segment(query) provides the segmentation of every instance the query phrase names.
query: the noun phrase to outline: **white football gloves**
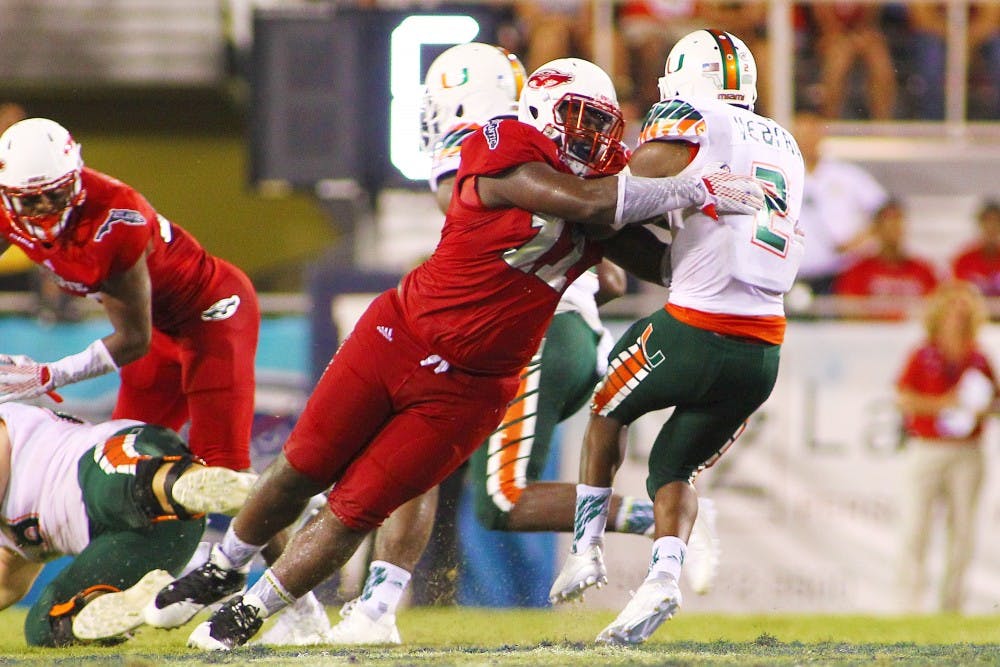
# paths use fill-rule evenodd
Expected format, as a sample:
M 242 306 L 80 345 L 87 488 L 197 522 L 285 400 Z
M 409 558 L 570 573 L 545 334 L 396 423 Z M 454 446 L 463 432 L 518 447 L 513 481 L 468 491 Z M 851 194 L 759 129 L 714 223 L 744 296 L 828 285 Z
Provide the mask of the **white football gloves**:
M 765 206 L 765 194 L 760 182 L 752 177 L 733 175 L 726 165 L 707 168 L 702 174 L 701 181 L 706 191 L 706 199 L 700 210 L 717 221 L 720 214 L 735 214 L 754 215 Z
M 39 363 L 24 355 L 0 355 L 0 402 L 28 400 L 53 391 L 55 387 L 51 371 L 48 365 Z
M 686 174 L 670 177 L 657 178 L 639 177 L 624 173 L 618 175 L 618 192 L 613 229 L 621 229 L 625 224 L 642 223 L 673 210 L 697 207 L 707 215 L 718 221 L 720 214 L 755 214 L 765 206 L 765 194 L 761 183 L 752 177 L 733 175 L 726 165 L 719 164 L 707 167 L 699 174 Z

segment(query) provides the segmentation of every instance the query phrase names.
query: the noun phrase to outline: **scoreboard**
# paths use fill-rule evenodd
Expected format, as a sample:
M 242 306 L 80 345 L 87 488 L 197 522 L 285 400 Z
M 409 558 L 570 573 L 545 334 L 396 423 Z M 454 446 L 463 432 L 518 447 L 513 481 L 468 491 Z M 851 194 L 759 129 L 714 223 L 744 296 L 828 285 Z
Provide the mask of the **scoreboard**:
M 383 187 L 425 187 L 430 162 L 419 150 L 419 115 L 423 79 L 430 62 L 449 46 L 470 41 L 494 42 L 499 18 L 484 4 L 468 6 L 450 4 L 431 10 L 337 8 L 333 2 L 257 10 L 254 19 L 254 40 L 249 71 L 251 94 L 249 114 L 251 182 L 278 181 L 296 188 L 312 188 L 325 180 L 353 180 L 371 193 Z

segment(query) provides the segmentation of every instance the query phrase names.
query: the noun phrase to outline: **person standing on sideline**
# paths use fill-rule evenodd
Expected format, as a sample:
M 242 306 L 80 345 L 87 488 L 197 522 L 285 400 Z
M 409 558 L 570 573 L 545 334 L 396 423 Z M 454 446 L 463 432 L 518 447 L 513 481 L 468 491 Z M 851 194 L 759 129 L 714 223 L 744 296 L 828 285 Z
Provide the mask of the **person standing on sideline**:
M 922 612 L 928 576 L 926 559 L 938 506 L 944 510 L 945 549 L 944 572 L 939 589 L 938 608 L 944 612 L 962 612 L 965 576 L 974 550 L 975 522 L 985 464 L 982 446 L 983 422 L 986 413 L 995 409 L 997 387 L 993 367 L 978 341 L 978 333 L 986 318 L 986 305 L 977 288 L 967 281 L 945 281 L 928 297 L 925 324 L 926 339 L 910 353 L 897 382 L 897 396 L 904 423 L 905 445 L 905 469 L 902 490 L 902 547 L 897 571 L 904 612 Z
M 350 558 L 366 536 L 399 506 L 436 485 L 465 461 L 496 427 L 517 390 L 521 372 L 535 354 L 565 288 L 604 255 L 642 278 L 662 282 L 665 246 L 637 223 L 686 207 L 752 214 L 764 206 L 763 190 L 755 179 L 714 168 L 680 177 L 642 178 L 623 174 L 585 179 L 584 174 L 604 173 L 618 160 L 623 124 L 609 76 L 589 62 L 569 58 L 532 74 L 526 85 L 549 90 L 543 106 L 525 109 L 530 124 L 509 119 L 492 120 L 462 142 L 462 156 L 440 241 L 432 256 L 372 303 L 326 369 L 282 451 L 264 474 L 207 563 L 165 588 L 147 609 L 146 622 L 163 627 L 181 624 L 197 609 L 240 590 L 240 573 L 265 542 L 297 517 L 312 494 L 333 485 L 327 502 L 248 592 L 229 601 L 190 634 L 189 646 L 225 651 L 246 643 L 268 617 L 318 585 Z M 594 239 L 624 228 L 612 241 Z
M 682 605 L 679 580 L 698 506 L 693 479 L 725 452 L 752 413 L 768 398 L 775 382 L 785 327 L 783 296 L 792 287 L 804 248 L 798 221 L 803 192 L 804 164 L 794 137 L 775 121 L 753 114 L 757 73 L 752 54 L 740 39 L 724 31 L 698 30 L 682 38 L 669 53 L 660 83 L 661 101 L 648 112 L 630 167 L 632 174 L 656 177 L 699 172 L 708 164 L 726 164 L 731 171 L 767 183 L 765 208 L 755 213 L 725 213 L 716 219 L 693 207 L 671 216 L 670 289 L 667 305 L 632 325 L 613 348 L 608 371 L 594 393 L 580 468 L 573 545 L 549 594 L 554 603 L 578 598 L 590 587 L 608 581 L 602 547 L 613 481 L 624 455 L 624 435 L 629 424 L 648 412 L 675 407 L 651 447 L 648 464 L 647 491 L 654 504 L 655 536 L 648 574 L 618 617 L 598 634 L 596 641 L 611 644 L 641 644 Z

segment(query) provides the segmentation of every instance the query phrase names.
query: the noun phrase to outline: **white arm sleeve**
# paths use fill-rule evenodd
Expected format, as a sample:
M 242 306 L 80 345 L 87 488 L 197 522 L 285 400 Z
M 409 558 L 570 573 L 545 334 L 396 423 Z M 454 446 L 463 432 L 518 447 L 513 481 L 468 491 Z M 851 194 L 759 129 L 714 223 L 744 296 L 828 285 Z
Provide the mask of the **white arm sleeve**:
M 627 224 L 644 221 L 672 210 L 685 208 L 691 206 L 702 207 L 708 199 L 708 193 L 701 176 L 692 175 L 658 178 L 638 177 L 623 173 L 618 175 L 617 201 L 613 229 L 620 229 Z
M 52 378 L 52 388 L 58 387 L 117 371 L 118 368 L 102 340 L 98 338 L 84 350 L 76 354 L 67 356 L 48 364 Z

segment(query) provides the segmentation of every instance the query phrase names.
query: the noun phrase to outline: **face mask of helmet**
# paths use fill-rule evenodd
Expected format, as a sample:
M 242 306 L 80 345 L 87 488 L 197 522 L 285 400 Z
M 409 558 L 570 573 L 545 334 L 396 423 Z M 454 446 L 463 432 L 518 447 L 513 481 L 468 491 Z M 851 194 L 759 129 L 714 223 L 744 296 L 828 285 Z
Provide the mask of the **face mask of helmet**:
M 568 92 L 554 107 L 554 119 L 557 127 L 563 135 L 559 156 L 578 176 L 598 176 L 612 173 L 611 167 L 615 163 L 624 130 L 624 120 L 618 109 L 589 98 Z
M 70 221 L 75 207 L 83 203 L 85 196 L 80 177 L 82 165 L 79 146 L 64 128 L 52 121 L 34 117 L 14 124 L 0 136 L 0 200 L 15 227 L 26 236 L 44 243 L 52 243 L 65 231 Z
M 16 226 L 35 239 L 44 242 L 52 242 L 66 229 L 74 207 L 83 201 L 78 172 L 72 172 L 58 182 L 44 189 L 24 188 L 25 189 L 2 188 L 2 197 Z

